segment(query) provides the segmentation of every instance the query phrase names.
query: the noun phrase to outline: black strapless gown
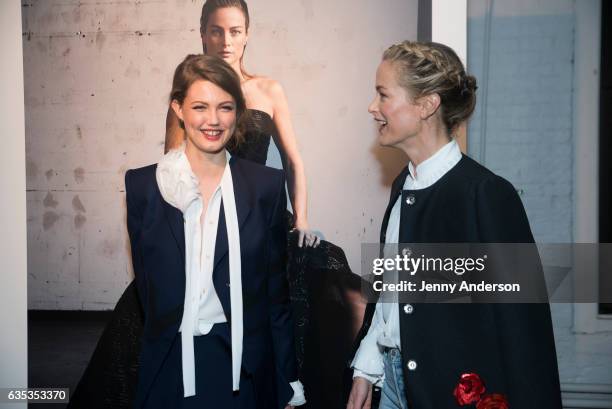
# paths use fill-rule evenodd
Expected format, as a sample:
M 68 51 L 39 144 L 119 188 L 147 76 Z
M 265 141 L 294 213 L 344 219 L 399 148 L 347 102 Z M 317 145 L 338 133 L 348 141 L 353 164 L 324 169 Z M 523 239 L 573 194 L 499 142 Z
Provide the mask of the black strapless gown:
M 360 291 L 360 277 L 351 272 L 343 250 L 331 243 L 323 240 L 317 248 L 297 247 L 297 234 L 288 233 L 288 276 L 295 329 L 296 353 L 300 380 L 304 383 L 307 404 L 300 408 L 311 409 L 343 408 L 342 395 L 342 377 L 353 341 L 352 330 L 353 313 L 344 296 L 345 290 Z M 143 316 L 134 280 L 121 296 L 80 381 L 70 400 L 68 408 L 96 409 L 101 408 L 126 409 L 131 408 L 137 385 L 138 362 L 143 324 Z M 265 165 L 271 137 L 276 131 L 272 118 L 267 113 L 257 110 L 248 110 L 249 115 L 245 140 L 238 148 L 230 149 L 231 154 Z M 288 211 L 288 218 L 292 217 Z

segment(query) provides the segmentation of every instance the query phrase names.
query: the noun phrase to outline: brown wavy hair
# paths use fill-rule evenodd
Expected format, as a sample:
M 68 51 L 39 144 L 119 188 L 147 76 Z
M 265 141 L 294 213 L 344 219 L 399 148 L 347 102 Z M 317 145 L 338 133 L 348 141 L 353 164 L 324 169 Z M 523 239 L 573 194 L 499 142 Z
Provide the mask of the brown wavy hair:
M 241 88 L 240 80 L 237 73 L 230 65 L 220 58 L 201 54 L 192 54 L 187 56 L 177 67 L 174 74 L 171 92 L 170 93 L 170 102 L 175 100 L 182 105 L 186 96 L 188 89 L 195 81 L 202 80 L 209 81 L 219 87 L 232 96 L 236 104 L 236 128 L 233 135 L 228 143 L 228 147 L 236 146 L 243 142 L 247 117 L 246 103 Z M 184 124 L 180 120 L 180 125 L 184 130 Z

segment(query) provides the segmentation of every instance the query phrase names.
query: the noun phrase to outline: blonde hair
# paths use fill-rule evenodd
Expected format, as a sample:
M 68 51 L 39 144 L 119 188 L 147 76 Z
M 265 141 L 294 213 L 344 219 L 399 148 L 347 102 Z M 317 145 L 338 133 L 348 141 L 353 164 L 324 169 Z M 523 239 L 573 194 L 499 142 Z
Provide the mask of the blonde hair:
M 430 94 L 437 93 L 441 100 L 441 117 L 449 132 L 452 133 L 460 123 L 468 119 L 474 110 L 476 99 L 476 78 L 467 74 L 462 63 L 454 51 L 448 46 L 433 42 L 424 42 L 404 41 L 388 48 L 383 55 L 383 61 L 393 62 L 396 69 L 398 83 L 409 91 L 411 95 L 415 98 Z

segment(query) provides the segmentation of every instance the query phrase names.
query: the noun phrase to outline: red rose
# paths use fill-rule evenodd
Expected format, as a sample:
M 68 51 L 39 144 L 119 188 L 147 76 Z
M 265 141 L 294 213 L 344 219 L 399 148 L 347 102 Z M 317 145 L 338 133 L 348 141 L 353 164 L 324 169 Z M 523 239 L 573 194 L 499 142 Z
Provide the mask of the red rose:
M 464 406 L 478 402 L 485 391 L 485 387 L 483 382 L 479 375 L 474 373 L 465 373 L 461 375 L 459 382 L 455 388 L 453 393 L 459 406 Z
M 485 396 L 477 403 L 476 408 L 479 409 L 509 409 L 509 405 L 505 396 L 501 394 L 490 394 Z

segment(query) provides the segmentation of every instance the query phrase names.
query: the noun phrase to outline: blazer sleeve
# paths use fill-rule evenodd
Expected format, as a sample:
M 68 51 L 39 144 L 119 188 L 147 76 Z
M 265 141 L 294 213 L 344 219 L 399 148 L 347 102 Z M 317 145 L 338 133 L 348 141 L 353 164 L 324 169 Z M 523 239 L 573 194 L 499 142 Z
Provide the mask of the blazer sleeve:
M 561 408 L 561 397 L 555 345 L 549 304 L 545 300 L 541 302 L 505 303 L 495 303 L 491 306 L 494 313 L 503 368 L 498 369 L 503 372 L 507 390 L 503 391 L 491 391 L 507 394 L 510 408 L 527 408 L 531 407 L 555 409 Z M 513 186 L 501 177 L 496 176 L 480 183 L 477 191 L 478 225 L 482 243 L 535 243 L 523 205 Z M 537 295 L 546 289 L 536 245 L 528 245 L 520 246 L 521 250 L 515 253 L 506 250 L 500 251 L 502 258 L 501 262 L 515 265 L 514 257 L 529 257 L 536 265 L 530 268 L 531 277 L 523 283 L 532 287 L 527 290 Z
M 294 341 L 294 330 L 289 299 L 289 290 L 286 272 L 287 231 L 285 214 L 286 208 L 285 177 L 281 174 L 278 180 L 276 198 L 273 211 L 269 222 L 268 243 L 268 288 L 270 325 L 272 333 L 273 350 L 276 370 L 278 399 L 280 407 L 284 407 L 293 395 L 293 390 L 289 383 L 297 380 L 297 372 Z
M 131 251 L 133 268 L 139 297 L 146 320 L 148 303 L 147 300 L 147 291 L 146 274 L 144 273 L 142 253 L 141 242 L 142 221 L 143 221 L 141 208 L 137 199 L 136 180 L 136 176 L 134 170 L 127 170 L 125 178 L 127 217 L 127 227 L 130 240 Z

